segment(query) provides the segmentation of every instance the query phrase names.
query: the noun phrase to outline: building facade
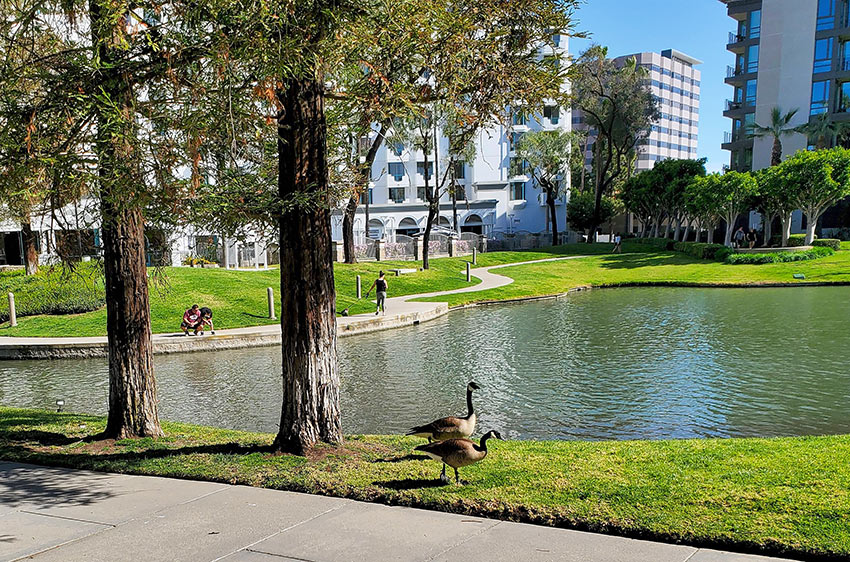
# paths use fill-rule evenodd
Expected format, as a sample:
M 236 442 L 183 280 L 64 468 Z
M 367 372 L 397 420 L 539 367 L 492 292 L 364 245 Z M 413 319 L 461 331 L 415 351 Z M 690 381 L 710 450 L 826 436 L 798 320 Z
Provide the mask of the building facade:
M 492 236 L 499 233 L 514 233 L 523 231 L 535 233 L 549 231 L 549 217 L 545 196 L 527 174 L 517 174 L 515 147 L 522 135 L 530 131 L 549 130 L 571 130 L 571 109 L 552 103 L 539 115 L 527 115 L 521 111 L 514 111 L 511 124 L 495 126 L 481 132 L 475 142 L 474 156 L 471 161 L 460 163 L 455 170 L 458 185 L 456 205 L 459 231 Z M 443 160 L 448 148 L 447 139 L 439 134 L 437 166 L 430 160 L 426 169 L 423 154 L 409 145 L 392 141 L 391 136 L 382 144 L 374 161 L 368 193 L 369 201 L 368 238 L 394 241 L 396 234 L 409 236 L 424 231 L 427 214 L 427 203 L 424 190 L 426 173 L 432 187 L 437 175 L 443 172 Z M 567 64 L 568 40 L 564 35 L 554 36 L 555 45 L 542 48 L 540 57 L 557 56 Z M 367 235 L 365 193 L 355 215 L 354 227 L 355 241 L 359 244 Z M 450 193 L 444 193 L 441 198 L 438 225 L 454 228 L 454 216 Z M 566 232 L 566 195 L 557 200 L 558 232 Z M 342 212 L 339 208 L 332 216 L 332 235 L 334 240 L 342 241 Z M 564 192 L 569 188 L 569 171 L 565 169 Z
M 850 120 L 850 53 L 847 48 L 850 35 L 847 0 L 720 0 L 727 6 L 728 14 L 735 22 L 735 31 L 729 33 L 727 50 L 734 54 L 735 63 L 727 69 L 726 83 L 734 88 L 732 99 L 727 100 L 724 115 L 732 120 L 731 132 L 727 134 L 722 148 L 730 150 L 730 169 L 741 171 L 755 170 L 770 166 L 773 138 L 751 138 L 749 128 L 754 123 L 766 126 L 771 123 L 771 113 L 776 106 L 784 113 L 796 109 L 797 113 L 791 122 L 792 126 L 804 124 L 818 115 L 827 114 L 831 120 Z M 783 138 L 783 158 L 811 145 L 804 134 L 794 133 Z

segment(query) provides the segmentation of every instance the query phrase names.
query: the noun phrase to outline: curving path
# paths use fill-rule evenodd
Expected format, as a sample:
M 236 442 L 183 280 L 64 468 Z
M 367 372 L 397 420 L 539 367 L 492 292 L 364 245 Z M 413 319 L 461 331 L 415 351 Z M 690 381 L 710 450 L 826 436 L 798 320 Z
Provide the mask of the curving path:
M 387 313 L 377 316 L 373 313 L 361 314 L 337 318 L 338 335 L 342 337 L 419 324 L 446 314 L 449 310 L 448 304 L 441 302 L 413 302 L 414 299 L 488 290 L 512 284 L 514 279 L 492 272 L 492 270 L 523 265 L 582 258 L 588 256 L 567 256 L 505 264 L 472 269 L 471 274 L 482 282 L 454 290 L 414 294 L 388 298 L 386 303 Z M 280 343 L 280 325 L 270 325 L 218 330 L 215 335 L 188 337 L 180 333 L 153 334 L 152 339 L 154 353 L 160 354 L 276 345 Z M 101 357 L 107 355 L 107 337 L 0 337 L 0 359 L 43 359 Z M 390 293 L 394 277 L 389 277 Z

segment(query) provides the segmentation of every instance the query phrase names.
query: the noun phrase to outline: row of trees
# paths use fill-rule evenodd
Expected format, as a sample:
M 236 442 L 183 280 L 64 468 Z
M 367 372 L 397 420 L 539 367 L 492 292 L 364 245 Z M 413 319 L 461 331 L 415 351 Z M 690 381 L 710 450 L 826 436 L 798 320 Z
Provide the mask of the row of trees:
M 752 209 L 758 210 L 763 216 L 765 245 L 769 244 L 772 236 L 771 225 L 777 217 L 781 225 L 781 245 L 787 245 L 793 211 L 799 209 L 807 216 L 806 244 L 812 244 L 818 220 L 827 209 L 850 194 L 850 149 L 838 148 L 811 151 L 801 151 L 777 165 L 751 173 L 734 172 L 706 174 L 703 160 L 667 160 L 658 162 L 654 168 L 630 178 L 623 186 L 621 196 L 626 206 L 642 223 L 644 236 L 670 236 L 671 230 L 674 240 L 688 240 L 692 229 L 696 229 L 697 242 L 703 229 L 707 230 L 707 241 L 712 243 L 714 230 L 723 222 L 725 226 L 724 244 L 730 245 L 735 223 L 739 215 Z
M 366 0 L 283 0 L 233 3 L 214 0 L 162 2 L 19 0 L 4 2 L 0 25 L 0 195 L 28 218 L 27 205 L 53 208 L 90 195 L 100 218 L 106 291 L 110 392 L 106 437 L 160 436 L 151 347 L 144 228 L 197 221 L 219 233 L 236 233 L 250 222 L 278 230 L 280 248 L 283 405 L 276 446 L 300 454 L 317 441 L 341 442 L 330 212 L 342 198 L 349 218 L 367 184 L 374 152 L 390 131 L 407 131 L 427 159 L 436 158 L 435 126 L 451 132 L 450 154 L 458 155 L 481 128 L 504 118 L 504 108 L 518 99 L 532 108 L 560 93 L 565 68 L 538 55 L 539 46 L 552 42 L 552 33 L 568 33 L 576 0 Z M 453 168 L 452 155 L 426 187 L 430 225 Z

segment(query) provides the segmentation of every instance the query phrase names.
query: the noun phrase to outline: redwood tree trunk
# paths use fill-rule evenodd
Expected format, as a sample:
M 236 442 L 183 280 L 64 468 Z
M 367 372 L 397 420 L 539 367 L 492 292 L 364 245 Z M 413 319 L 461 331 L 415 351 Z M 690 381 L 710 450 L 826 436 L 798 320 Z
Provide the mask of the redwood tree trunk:
M 25 270 L 25 275 L 33 275 L 37 273 L 39 265 L 38 256 L 38 251 L 36 247 L 36 233 L 34 233 L 29 222 L 21 222 L 21 231 L 23 242 L 23 250 Z
M 100 200 L 107 322 L 109 377 L 109 409 L 105 436 L 118 439 L 132 437 L 155 437 L 163 435 L 159 422 L 152 354 L 149 301 L 145 255 L 144 220 L 141 203 L 134 188 L 140 180 L 132 144 L 125 144 L 124 139 L 133 139 L 138 132 L 134 123 L 133 94 L 130 77 L 118 71 L 125 54 L 120 44 L 120 36 L 125 32 L 123 16 L 130 8 L 122 3 L 107 5 L 92 0 L 89 7 L 93 42 L 97 57 L 101 61 L 100 86 L 107 101 L 96 106 L 97 135 L 94 147 L 98 162 L 98 184 Z
M 280 426 L 274 445 L 282 451 L 302 455 L 317 442 L 342 443 L 339 402 L 339 379 L 336 349 L 335 295 L 332 261 L 323 79 L 318 77 L 287 80 L 278 95 L 281 109 L 278 116 L 279 195 L 284 202 L 302 200 L 305 193 L 309 202 L 289 208 L 279 217 L 280 239 L 282 365 L 283 399 Z
M 344 262 L 350 264 L 356 263 L 354 240 L 354 224 L 355 216 L 358 205 L 358 196 L 356 193 L 351 195 L 343 213 L 343 236 Z

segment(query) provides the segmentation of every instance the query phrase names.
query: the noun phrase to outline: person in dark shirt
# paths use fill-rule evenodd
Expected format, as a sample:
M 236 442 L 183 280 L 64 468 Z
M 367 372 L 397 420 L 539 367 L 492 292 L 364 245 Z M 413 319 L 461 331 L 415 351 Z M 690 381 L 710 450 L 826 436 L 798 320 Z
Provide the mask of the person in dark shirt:
M 367 299 L 373 287 L 374 289 L 375 287 L 377 300 L 376 301 L 376 311 L 375 316 L 382 312 L 385 314 L 385 304 L 388 286 L 387 281 L 385 280 L 383 271 L 379 271 L 379 276 L 373 283 L 367 292 Z

